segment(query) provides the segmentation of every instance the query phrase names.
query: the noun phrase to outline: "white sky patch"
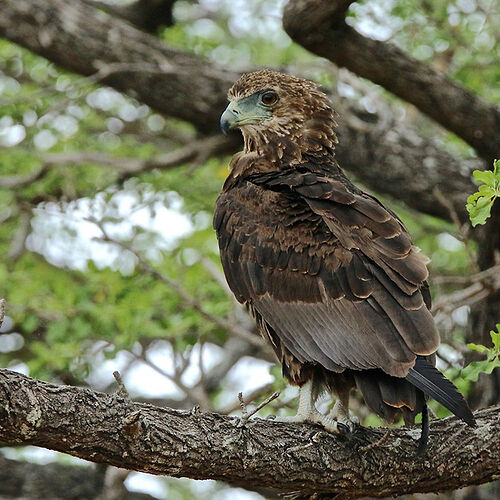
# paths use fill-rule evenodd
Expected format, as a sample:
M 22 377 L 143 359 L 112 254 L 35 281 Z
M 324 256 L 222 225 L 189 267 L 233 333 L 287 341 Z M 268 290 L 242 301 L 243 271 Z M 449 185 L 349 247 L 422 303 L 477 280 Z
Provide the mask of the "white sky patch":
M 18 448 L 13 448 L 5 447 L 0 449 L 0 453 L 9 459 L 16 460 L 22 459 L 28 462 L 44 465 L 51 463 L 60 461 L 61 454 L 55 451 L 33 446 L 25 446 Z M 85 460 L 75 457 L 69 455 L 65 455 L 65 459 L 73 464 L 86 467 L 91 466 L 91 463 Z
M 23 125 L 16 124 L 16 125 L 9 126 L 4 128 L 0 128 L 0 146 L 6 147 L 10 147 L 14 146 L 18 144 L 24 140 L 26 136 L 26 131 Z
M 36 134 L 33 140 L 34 146 L 38 149 L 44 151 L 49 149 L 56 144 L 57 140 L 56 136 L 48 129 L 44 129 Z
M 255 492 L 251 492 L 244 490 L 240 488 L 229 488 L 224 491 L 218 493 L 217 498 L 221 500 L 260 500 L 264 498 Z
M 93 260 L 98 268 L 110 267 L 125 274 L 131 273 L 135 265 L 135 258 L 117 245 L 107 242 L 97 241 L 103 234 L 97 225 L 86 219 L 92 217 L 103 221 L 106 230 L 112 238 L 122 241 L 133 237 L 134 231 L 139 228 L 143 231 L 134 238 L 135 248 L 147 258 L 157 260 L 161 259 L 161 252 L 173 249 L 180 238 L 188 235 L 193 229 L 193 225 L 189 217 L 181 211 L 183 206 L 182 198 L 175 192 L 165 193 L 142 192 L 139 197 L 137 192 L 124 190 L 113 195 L 109 203 L 104 202 L 102 193 L 93 199 L 82 199 L 63 208 L 57 203 L 48 203 L 34 211 L 36 215 L 32 221 L 32 231 L 27 241 L 28 248 L 42 254 L 52 264 L 85 271 L 89 260 Z
M 131 393 L 140 394 L 145 397 L 162 397 L 182 400 L 184 396 L 182 391 L 178 389 L 174 383 L 157 371 L 143 363 L 136 363 L 133 367 L 124 377 L 124 384 Z M 165 366 L 160 366 L 160 368 L 168 372 L 171 371 Z
M 441 247 L 446 250 L 454 252 L 461 250 L 463 247 L 465 245 L 452 235 L 448 233 L 440 233 L 437 237 L 438 242 Z
M 452 318 L 455 323 L 462 326 L 466 326 L 467 322 L 468 322 L 468 318 L 470 311 L 470 307 L 466 305 L 465 305 L 455 309 L 452 313 Z
M 438 350 L 439 354 L 450 363 L 458 368 L 461 368 L 461 364 L 463 360 L 463 357 L 460 352 L 455 349 L 451 346 L 447 344 L 441 344 Z M 437 356 L 436 363 L 438 368 L 443 371 L 447 369 L 448 367 L 446 363 Z
M 30 372 L 29 367 L 24 363 L 17 360 L 13 360 L 8 364 L 7 369 L 14 372 L 29 376 Z
M 164 480 L 151 475 L 137 472 L 132 472 L 127 478 L 124 483 L 127 489 L 131 491 L 146 493 L 158 499 L 165 499 L 169 497 L 167 495 L 168 491 L 168 486 Z

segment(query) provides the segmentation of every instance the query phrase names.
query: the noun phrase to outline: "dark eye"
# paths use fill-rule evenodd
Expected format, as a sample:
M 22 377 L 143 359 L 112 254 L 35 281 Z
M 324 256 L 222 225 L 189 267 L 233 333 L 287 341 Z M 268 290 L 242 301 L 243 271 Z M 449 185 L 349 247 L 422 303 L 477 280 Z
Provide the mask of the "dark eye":
M 261 101 L 264 105 L 269 106 L 275 105 L 278 100 L 278 96 L 275 92 L 269 91 L 266 92 L 261 95 Z

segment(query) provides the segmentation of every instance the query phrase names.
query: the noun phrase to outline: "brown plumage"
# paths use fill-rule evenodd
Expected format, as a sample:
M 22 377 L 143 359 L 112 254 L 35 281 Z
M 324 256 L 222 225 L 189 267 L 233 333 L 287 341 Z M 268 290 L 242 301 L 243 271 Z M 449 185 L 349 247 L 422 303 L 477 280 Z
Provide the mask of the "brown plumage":
M 283 375 L 293 384 L 302 386 L 310 381 L 313 387 L 312 403 L 323 388 L 339 395 L 340 403 L 333 418 L 342 423 L 350 422 L 346 413 L 349 391 L 355 386 L 362 392 L 368 406 L 387 421 L 394 421 L 402 411 L 406 423 L 413 422 L 415 415 L 426 408 L 423 392 L 436 398 L 469 423 L 473 424 L 473 417 L 464 400 L 433 366 L 434 354 L 439 344 L 439 336 L 430 312 L 430 297 L 427 285 L 427 259 L 413 244 L 403 223 L 376 199 L 353 185 L 335 162 L 334 149 L 336 142 L 334 112 L 328 99 L 312 82 L 267 70 L 241 76 L 229 91 L 229 105 L 221 120 L 222 129 L 240 128 L 244 138 L 244 150 L 233 157 L 230 166 L 231 171 L 218 198 L 214 218 L 223 267 L 228 283 L 238 300 L 246 305 L 256 320 L 261 332 L 271 343 L 283 367 Z M 329 427 L 320 415 L 317 420 Z

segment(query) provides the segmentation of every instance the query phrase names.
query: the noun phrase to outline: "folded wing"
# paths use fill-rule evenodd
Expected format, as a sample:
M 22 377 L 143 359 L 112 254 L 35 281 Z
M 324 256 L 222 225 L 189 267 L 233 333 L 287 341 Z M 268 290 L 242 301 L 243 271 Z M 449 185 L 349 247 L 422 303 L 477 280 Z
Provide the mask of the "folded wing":
M 299 361 L 319 363 L 329 370 L 339 372 L 347 369 L 360 370 L 380 368 L 390 375 L 404 377 L 413 365 L 417 355 L 429 355 L 437 349 L 440 340 L 426 303 L 428 296 L 425 280 L 427 276 L 426 260 L 412 244 L 405 228 L 396 217 L 373 198 L 358 190 L 342 177 L 332 178 L 322 174 L 295 168 L 287 172 L 265 174 L 241 181 L 229 191 L 223 192 L 218 200 L 214 223 L 218 235 L 222 261 L 229 285 L 239 300 L 251 304 L 272 328 L 286 347 Z

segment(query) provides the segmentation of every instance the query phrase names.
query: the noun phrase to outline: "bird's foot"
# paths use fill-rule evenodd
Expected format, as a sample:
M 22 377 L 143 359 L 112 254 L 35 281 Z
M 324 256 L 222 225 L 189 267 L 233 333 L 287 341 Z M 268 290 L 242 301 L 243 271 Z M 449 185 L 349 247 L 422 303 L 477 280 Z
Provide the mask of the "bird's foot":
M 337 434 L 347 434 L 351 431 L 348 426 L 341 422 L 336 421 L 328 416 L 321 413 L 318 410 L 314 409 L 307 413 L 300 413 L 300 412 L 293 416 L 276 416 L 273 420 L 277 422 L 296 423 L 316 423 L 321 425 L 328 431 Z
M 359 418 L 350 411 L 345 408 L 338 400 L 328 415 L 328 418 L 335 421 L 339 424 L 345 426 L 351 434 L 359 424 Z

